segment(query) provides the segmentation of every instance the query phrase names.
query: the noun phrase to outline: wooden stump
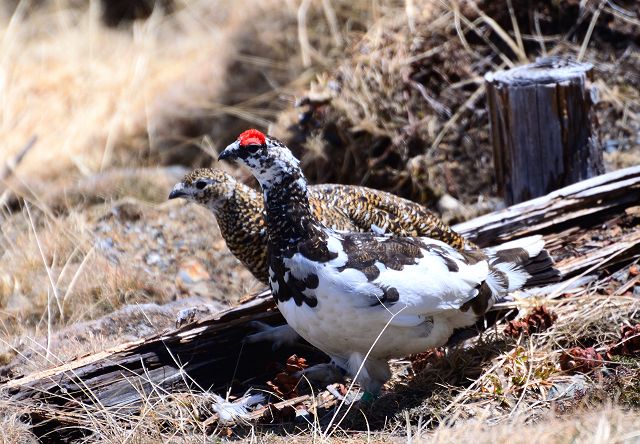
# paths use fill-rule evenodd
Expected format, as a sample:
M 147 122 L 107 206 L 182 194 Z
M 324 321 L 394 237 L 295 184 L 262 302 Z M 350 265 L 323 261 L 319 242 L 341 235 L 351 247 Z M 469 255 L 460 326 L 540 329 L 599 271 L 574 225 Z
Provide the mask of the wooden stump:
M 596 120 L 591 106 L 595 103 L 595 92 L 588 83 L 591 79 L 593 66 L 552 57 L 538 60 L 534 63 L 509 70 L 485 74 L 494 158 L 498 189 L 509 205 L 547 194 L 553 190 L 604 173 L 602 148 L 596 134 Z

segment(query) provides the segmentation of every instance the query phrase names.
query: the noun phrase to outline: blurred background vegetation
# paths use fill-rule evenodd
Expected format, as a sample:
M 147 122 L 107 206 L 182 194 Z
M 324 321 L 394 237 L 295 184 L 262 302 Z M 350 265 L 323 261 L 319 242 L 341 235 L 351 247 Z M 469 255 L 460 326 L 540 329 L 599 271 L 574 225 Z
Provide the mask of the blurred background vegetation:
M 489 71 L 508 68 L 543 55 L 560 55 L 595 63 L 600 99 L 598 113 L 609 169 L 636 163 L 638 159 L 640 98 L 639 15 L 636 1 L 520 0 L 489 1 L 443 0 L 383 1 L 291 0 L 189 1 L 167 0 L 103 1 L 36 0 L 4 3 L 2 54 L 2 160 L 8 159 L 36 134 L 39 143 L 19 167 L 17 177 L 26 179 L 33 192 L 51 188 L 51 180 L 71 180 L 122 166 L 182 165 L 192 167 L 212 164 L 211 152 L 233 139 L 241 130 L 251 127 L 267 130 L 286 141 L 300 157 L 311 181 L 357 183 L 387 190 L 435 207 L 445 193 L 464 205 L 450 219 L 461 219 L 495 207 L 483 75 Z M 17 179 L 11 186 L 22 187 Z

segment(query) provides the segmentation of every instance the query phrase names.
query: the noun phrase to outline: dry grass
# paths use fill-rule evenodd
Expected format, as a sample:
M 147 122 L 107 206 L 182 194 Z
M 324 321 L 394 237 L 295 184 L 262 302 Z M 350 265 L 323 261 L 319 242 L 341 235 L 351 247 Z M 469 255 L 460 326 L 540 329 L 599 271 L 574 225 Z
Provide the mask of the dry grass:
M 96 433 L 87 437 L 90 442 L 130 439 L 140 443 L 160 439 L 194 442 L 212 434 L 216 437 L 278 443 L 284 441 L 303 442 L 310 439 L 334 442 L 355 442 L 369 438 L 379 442 L 397 442 L 406 440 L 409 434 L 413 439 L 444 440 L 453 435 L 464 443 L 475 439 L 485 443 L 494 438 L 508 436 L 518 430 L 529 430 L 534 437 L 555 436 L 555 442 L 570 442 L 571 438 L 592 437 L 598 442 L 625 436 L 632 439 L 639 430 L 637 421 L 625 421 L 633 415 L 624 411 L 640 408 L 640 360 L 636 357 L 607 356 L 602 365 L 584 374 L 562 371 L 559 364 L 561 355 L 574 346 L 594 346 L 604 357 L 609 348 L 620 341 L 619 325 L 640 323 L 640 303 L 631 295 L 611 296 L 620 285 L 615 278 L 606 278 L 573 291 L 570 296 L 545 303 L 559 318 L 548 330 L 529 336 L 513 338 L 503 333 L 503 326 L 464 346 L 451 349 L 442 357 L 432 356 L 424 369 L 414 374 L 407 361 L 396 361 L 394 376 L 385 395 L 369 407 L 361 406 L 336 423 L 336 429 L 327 429 L 333 410 L 318 411 L 317 421 L 308 423 L 302 420 L 284 427 L 277 423 L 238 424 L 234 427 L 213 423 L 214 427 L 207 426 L 205 420 L 213 415 L 216 395 L 207 392 L 167 393 L 160 387 L 147 396 L 139 413 L 127 415 L 117 409 L 105 409 L 98 405 L 86 404 L 84 417 L 72 419 Z M 522 300 L 522 316 L 541 300 Z
M 29 444 L 37 442 L 36 437 L 29 431 L 29 427 L 23 422 L 19 418 L 17 414 L 3 413 L 5 414 L 0 414 L 0 442 L 4 444 Z
M 141 125 L 150 125 L 155 111 L 154 98 L 183 79 L 195 66 L 206 67 L 211 81 L 200 84 L 200 88 L 214 89 L 222 86 L 226 30 L 210 16 L 206 21 L 189 7 L 180 14 L 167 18 L 157 15 L 144 22 L 137 23 L 129 32 L 105 29 L 99 22 L 99 4 L 94 0 L 88 10 L 64 8 L 64 2 L 58 2 L 42 9 L 24 11 L 20 8 L 2 28 L 2 125 L 0 132 L 8 149 L 3 151 L 0 160 L 4 160 L 34 134 L 40 137 L 37 145 L 20 167 L 19 174 L 49 179 L 74 171 L 83 174 L 99 171 L 113 163 L 118 139 Z M 216 63 L 205 63 L 213 50 L 216 54 Z M 225 1 L 217 5 L 223 18 Z
M 330 442 L 353 443 L 359 442 L 398 443 L 412 442 L 419 443 L 449 443 L 453 442 L 475 444 L 503 442 L 524 443 L 536 442 L 553 443 L 586 442 L 595 444 L 617 442 L 635 442 L 640 436 L 640 423 L 636 414 L 613 407 L 585 411 L 571 417 L 547 415 L 536 424 L 527 424 L 520 419 L 501 426 L 488 425 L 479 421 L 456 427 L 441 427 L 431 432 L 420 430 L 415 423 L 401 431 L 404 436 L 392 436 L 375 432 L 351 434 L 335 438 Z M 269 436 L 267 441 L 275 444 L 308 442 L 308 436 L 292 435 L 287 437 Z
M 507 426 L 493 427 L 477 423 L 460 427 L 438 429 L 434 434 L 428 436 L 428 442 L 438 443 L 443 442 L 482 443 L 501 442 L 526 443 L 533 442 L 556 443 L 579 442 L 604 443 L 619 442 L 635 442 L 640 436 L 640 423 L 636 414 L 613 408 L 581 413 L 571 418 L 563 417 L 545 417 L 535 424 L 526 424 L 521 420 L 515 421 Z
M 412 442 L 447 443 L 451 442 L 470 443 L 484 443 L 507 442 L 520 443 L 539 442 L 552 443 L 589 442 L 595 444 L 617 442 L 636 442 L 640 434 L 640 424 L 637 414 L 614 407 L 607 407 L 600 409 L 587 410 L 571 416 L 545 415 L 538 423 L 526 424 L 521 418 L 500 426 L 485 424 L 479 421 L 455 427 L 441 427 L 431 432 L 418 429 L 418 425 L 414 423 L 396 435 L 378 432 L 362 433 L 353 433 L 333 438 L 325 442 L 355 443 L 360 442 L 393 443 L 407 442 L 409 435 Z M 173 433 L 163 433 L 142 427 L 132 432 L 121 428 L 105 430 L 96 429 L 100 434 L 100 442 L 122 442 L 147 443 L 170 439 L 174 442 L 184 443 L 201 442 L 211 438 L 202 430 L 189 428 L 185 429 L 185 419 L 206 410 L 207 399 L 193 397 L 181 399 L 182 411 L 176 410 L 169 424 L 176 426 Z M 36 441 L 25 424 L 19 421 L 15 415 L 8 415 L 1 419 L 0 443 L 31 443 Z M 269 433 L 260 436 L 260 442 L 295 444 L 309 442 L 310 436 L 305 434 L 290 434 L 286 436 Z M 246 441 L 258 443 L 258 435 L 247 437 Z M 159 427 L 152 418 L 147 418 L 149 423 Z M 164 417 L 165 422 L 172 417 Z
M 587 1 L 580 10 L 575 2 L 514 2 L 511 13 L 504 2 L 440 1 L 413 1 L 410 17 L 404 4 L 389 7 L 363 36 L 356 36 L 347 55 L 310 87 L 304 108 L 281 114 L 274 131 L 290 143 L 302 158 L 308 175 L 315 181 L 358 183 L 390 191 L 433 206 L 442 195 L 449 194 L 471 206 L 471 210 L 462 216 L 467 217 L 492 207 L 483 203 L 494 195 L 490 144 L 483 86 L 485 73 L 535 59 L 541 55 L 562 55 L 595 63 L 601 102 L 597 108 L 603 139 L 612 153 L 607 159 L 615 166 L 637 163 L 640 152 L 637 141 L 640 79 L 637 75 L 640 60 L 633 48 L 640 32 L 640 21 L 630 16 L 626 20 L 609 8 L 598 9 L 599 2 Z M 620 6 L 633 10 L 632 1 Z

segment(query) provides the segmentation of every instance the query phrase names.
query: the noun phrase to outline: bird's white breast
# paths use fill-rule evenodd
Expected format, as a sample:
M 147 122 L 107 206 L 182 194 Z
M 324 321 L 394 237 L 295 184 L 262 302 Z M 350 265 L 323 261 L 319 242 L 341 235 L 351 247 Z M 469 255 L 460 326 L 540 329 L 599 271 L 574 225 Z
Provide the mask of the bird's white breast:
M 475 316 L 460 311 L 459 307 L 478 293 L 474 289 L 475 281 L 487 273 L 486 263 L 479 263 L 473 266 L 461 264 L 460 273 L 456 276 L 449 272 L 443 262 L 427 251 L 423 251 L 423 257 L 414 265 L 405 266 L 402 270 L 392 270 L 379 263 L 380 275 L 371 283 L 360 270 L 348 268 L 338 271 L 347 261 L 347 254 L 342 250 L 339 238 L 330 237 L 328 243 L 330 251 L 337 253 L 337 257 L 329 262 L 322 263 L 314 262 L 299 254 L 284 259 L 284 264 L 297 279 L 303 279 L 314 273 L 318 278 L 318 288 L 303 290 L 306 295 L 315 297 L 318 303 L 314 308 L 304 304 L 297 306 L 293 298 L 277 304 L 290 325 L 305 339 L 330 355 L 346 358 L 353 352 L 366 354 L 380 333 L 384 332 L 372 352 L 372 356 L 391 357 L 400 357 L 446 343 L 454 328 L 474 323 Z M 397 289 L 400 297 L 393 305 L 372 305 L 382 294 L 381 285 L 392 286 Z

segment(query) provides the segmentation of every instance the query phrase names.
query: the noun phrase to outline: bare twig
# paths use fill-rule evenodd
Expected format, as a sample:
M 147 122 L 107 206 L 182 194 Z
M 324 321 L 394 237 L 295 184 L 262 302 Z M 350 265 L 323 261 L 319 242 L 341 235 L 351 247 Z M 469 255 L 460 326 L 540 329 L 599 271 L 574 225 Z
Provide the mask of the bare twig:
M 496 32 L 501 39 L 505 42 L 516 55 L 521 63 L 525 63 L 529 61 L 526 55 L 523 50 L 519 46 L 509 35 L 494 19 L 490 17 L 479 8 L 476 3 L 472 1 L 469 4 L 480 16 L 485 23 Z
M 64 313 L 63 309 L 62 304 L 53 275 L 51 268 L 47 262 L 42 246 L 40 242 L 34 222 L 30 211 L 28 202 L 25 200 L 25 208 L 27 212 L 29 220 L 41 257 L 44 266 L 51 286 L 51 291 L 52 291 L 59 310 L 61 320 L 65 319 L 64 318 Z M 51 317 L 51 313 L 49 312 L 48 322 L 51 323 L 52 321 Z M 49 295 L 48 298 L 49 301 Z
M 519 27 L 513 6 L 512 0 L 507 0 L 507 3 L 512 25 L 518 46 L 520 49 L 521 53 L 526 55 L 521 33 Z
M 322 0 L 322 3 L 325 16 L 329 25 L 330 31 L 334 40 L 335 47 L 340 47 L 344 44 L 344 40 L 340 31 L 338 20 L 334 9 L 331 3 L 331 0 Z
M 601 1 L 598 7 L 594 12 L 591 20 L 586 34 L 584 38 L 577 57 L 577 61 L 580 62 L 583 58 L 585 54 L 594 29 L 601 12 L 606 3 L 606 0 L 601 0 Z
M 14 157 L 8 160 L 0 171 L 0 187 L 4 186 L 4 182 L 13 175 L 14 171 L 24 158 L 37 142 L 37 136 L 33 135 L 17 153 Z M 0 198 L 0 201 L 5 200 Z

